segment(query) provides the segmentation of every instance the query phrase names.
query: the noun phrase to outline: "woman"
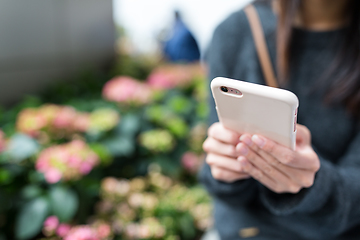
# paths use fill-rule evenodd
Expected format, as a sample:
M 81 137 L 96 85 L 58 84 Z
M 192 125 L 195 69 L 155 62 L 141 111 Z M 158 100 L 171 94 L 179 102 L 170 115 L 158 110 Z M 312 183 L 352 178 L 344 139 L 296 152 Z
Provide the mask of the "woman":
M 360 134 L 359 121 L 360 99 L 360 1 L 354 0 L 280 0 L 275 2 L 263 1 L 254 4 L 260 17 L 272 61 L 277 68 L 277 77 L 282 87 L 292 91 L 299 97 L 298 129 L 296 150 L 293 151 L 261 136 L 241 135 L 224 128 L 218 121 L 212 100 L 211 125 L 203 147 L 207 154 L 206 162 L 199 177 L 214 198 L 215 206 L 214 214 L 216 227 L 222 240 L 247 238 L 258 239 L 360 239 Z M 209 68 L 209 79 L 221 76 L 264 84 L 264 78 L 260 67 L 248 21 L 243 10 L 233 14 L 216 29 L 211 45 L 205 58 Z

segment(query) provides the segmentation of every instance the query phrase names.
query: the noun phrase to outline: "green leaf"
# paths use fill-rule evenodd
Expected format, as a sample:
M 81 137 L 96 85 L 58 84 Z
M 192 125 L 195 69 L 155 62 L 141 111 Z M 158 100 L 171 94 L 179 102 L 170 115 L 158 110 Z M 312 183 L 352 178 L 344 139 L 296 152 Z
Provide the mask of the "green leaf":
M 124 116 L 123 116 L 120 123 L 119 128 L 119 132 L 120 134 L 132 137 L 136 134 L 140 127 L 140 117 L 134 114 L 128 114 Z
M 128 156 L 132 154 L 135 150 L 135 145 L 134 141 L 130 138 L 118 136 L 118 137 L 112 139 L 106 140 L 108 141 L 103 142 L 103 144 L 113 156 Z
M 179 222 L 179 226 L 181 230 L 181 232 L 185 239 L 192 239 L 196 234 L 196 230 L 195 230 L 193 218 L 188 214 L 187 213 L 180 217 Z
M 51 207 L 53 214 L 57 216 L 61 222 L 66 222 L 70 220 L 75 214 L 78 208 L 79 202 L 78 197 L 74 191 L 70 189 L 60 186 L 56 186 L 52 187 L 49 194 L 50 194 L 50 199 Z
M 39 186 L 35 185 L 29 185 L 22 189 L 21 194 L 24 199 L 32 199 L 41 195 L 42 191 L 42 190 Z
M 10 172 L 11 171 L 9 171 L 6 169 L 0 169 L 0 184 L 7 184 L 11 182 L 13 178 Z
M 182 138 L 186 136 L 188 134 L 189 130 L 189 129 L 186 123 L 182 118 L 178 117 L 173 117 L 166 122 L 166 126 L 170 131 L 172 133 L 178 137 Z
M 192 109 L 193 106 L 191 100 L 183 96 L 179 95 L 171 98 L 167 103 L 167 104 L 175 113 L 184 114 L 189 114 Z
M 89 144 L 89 146 L 99 157 L 103 165 L 107 165 L 111 164 L 112 160 L 112 156 L 111 154 L 106 147 L 101 144 L 97 144 L 93 143 L 95 144 Z
M 17 218 L 16 225 L 16 239 L 28 239 L 33 237 L 39 233 L 42 229 L 43 223 L 48 214 L 49 210 L 49 204 L 48 200 L 44 197 L 39 197 L 25 204 L 21 209 Z
M 8 144 L 8 148 L 4 154 L 11 160 L 16 162 L 20 162 L 25 159 L 30 157 L 36 153 L 37 153 L 39 149 L 39 145 L 35 140 L 28 136 L 24 134 L 20 134 L 18 133 L 11 138 Z

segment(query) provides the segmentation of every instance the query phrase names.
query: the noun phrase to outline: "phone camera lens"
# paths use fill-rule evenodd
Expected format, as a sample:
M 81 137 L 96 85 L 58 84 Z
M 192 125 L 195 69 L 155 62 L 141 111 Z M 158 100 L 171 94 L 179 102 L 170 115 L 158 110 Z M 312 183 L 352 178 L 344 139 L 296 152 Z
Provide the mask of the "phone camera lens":
M 223 86 L 221 87 L 221 91 L 226 92 L 228 92 L 228 88 Z

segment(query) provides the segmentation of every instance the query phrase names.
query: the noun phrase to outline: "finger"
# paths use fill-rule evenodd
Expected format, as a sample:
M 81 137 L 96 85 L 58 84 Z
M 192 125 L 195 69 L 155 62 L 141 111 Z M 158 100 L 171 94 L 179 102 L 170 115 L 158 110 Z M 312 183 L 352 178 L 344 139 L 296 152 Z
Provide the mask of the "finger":
M 309 130 L 306 126 L 298 124 L 297 125 L 296 142 L 296 146 L 299 147 L 307 145 L 310 145 L 311 141 L 311 134 Z
M 258 169 L 250 162 L 244 156 L 240 156 L 238 159 L 238 160 L 241 164 L 243 167 L 244 171 L 250 175 L 253 178 L 258 181 L 262 184 L 268 188 L 273 191 L 277 191 L 278 189 L 276 182 L 274 182 L 274 180 L 270 178 L 261 171 Z
M 220 167 L 215 166 L 211 167 L 211 173 L 214 179 L 230 183 L 238 180 L 251 178 L 250 177 L 250 175 L 246 173 L 238 173 L 221 168 L 221 167 Z
M 298 193 L 301 189 L 302 187 L 298 184 L 290 180 L 281 184 L 280 184 L 276 182 L 265 174 L 264 174 L 258 169 L 250 162 L 245 158 L 245 157 L 241 156 L 238 159 L 238 161 L 242 162 L 243 168 L 245 172 L 249 173 L 249 175 L 258 181 L 266 187 L 272 191 L 278 193 Z
M 317 162 L 312 160 L 311 158 L 302 157 L 296 152 L 273 141 L 257 135 L 253 135 L 252 138 L 253 143 L 254 143 L 261 149 L 272 156 L 283 164 L 293 167 L 303 169 L 314 169 Z M 302 155 L 307 155 L 304 151 Z
M 204 141 L 203 146 L 203 150 L 208 153 L 215 153 L 219 155 L 225 155 L 227 156 L 236 158 L 238 156 L 236 152 L 235 146 L 230 144 L 226 144 L 215 139 L 211 137 L 209 137 Z
M 244 134 L 240 139 L 241 141 L 245 143 L 245 142 L 249 144 L 251 149 L 258 154 L 268 163 L 278 170 L 293 182 L 304 187 L 309 187 L 313 185 L 314 180 L 314 176 L 313 172 L 308 170 L 297 168 L 290 167 L 286 165 L 283 164 L 276 159 L 272 156 L 261 149 L 256 145 L 252 143 L 250 143 L 251 141 L 250 135 L 246 134 Z
M 240 143 L 236 146 L 240 153 L 241 152 L 242 152 L 242 156 L 246 156 L 246 160 L 247 158 L 255 167 L 261 171 L 271 179 L 275 182 L 276 182 L 280 185 L 284 185 L 285 184 L 291 180 L 288 176 L 278 169 L 270 164 L 261 156 L 260 156 L 255 152 L 251 149 L 247 147 L 244 143 Z
M 246 144 L 249 148 L 260 156 L 269 164 L 280 171 L 284 174 L 288 176 L 287 171 L 289 167 L 288 166 L 283 164 L 271 155 L 263 150 L 258 146 L 252 142 L 250 134 L 245 134 L 241 136 L 240 140 Z
M 237 133 L 231 130 L 225 128 L 221 123 L 217 122 L 210 126 L 208 130 L 208 136 L 209 136 L 218 140 L 222 142 L 234 145 L 236 145 L 239 141 L 240 134 Z
M 227 170 L 238 173 L 243 173 L 243 168 L 239 162 L 234 158 L 230 158 L 226 156 L 218 155 L 213 153 L 209 153 L 206 157 L 206 163 L 212 166 L 220 167 Z

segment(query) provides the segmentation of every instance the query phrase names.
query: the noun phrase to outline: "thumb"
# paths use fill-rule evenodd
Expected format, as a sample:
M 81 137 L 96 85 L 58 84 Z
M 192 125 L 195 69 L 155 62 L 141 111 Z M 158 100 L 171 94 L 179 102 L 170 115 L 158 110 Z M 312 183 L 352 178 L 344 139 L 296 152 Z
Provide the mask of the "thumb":
M 298 124 L 297 125 L 296 143 L 296 144 L 300 146 L 305 145 L 309 145 L 311 142 L 311 134 L 309 130 L 306 126 Z

